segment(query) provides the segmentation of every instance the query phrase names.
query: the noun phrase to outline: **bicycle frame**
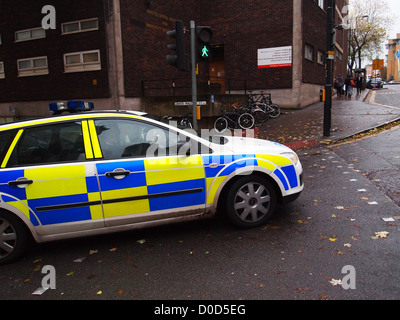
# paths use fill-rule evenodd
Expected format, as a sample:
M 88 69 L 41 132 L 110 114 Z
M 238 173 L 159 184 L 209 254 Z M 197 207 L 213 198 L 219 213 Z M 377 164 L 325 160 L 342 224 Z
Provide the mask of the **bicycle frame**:
M 225 118 L 227 120 L 228 124 L 228 128 L 232 128 L 234 129 L 239 127 L 238 118 L 239 120 L 240 114 L 236 111 L 231 112 L 223 111 L 222 115 L 221 116 Z M 231 126 L 232 125 L 234 126 Z
M 252 91 L 248 91 L 250 92 L 248 96 L 248 102 L 249 104 L 256 103 L 261 103 L 272 104 L 271 94 L 269 92 L 268 94 L 264 94 L 264 91 L 261 91 L 260 94 L 253 94 Z M 256 97 L 258 98 L 255 98 Z

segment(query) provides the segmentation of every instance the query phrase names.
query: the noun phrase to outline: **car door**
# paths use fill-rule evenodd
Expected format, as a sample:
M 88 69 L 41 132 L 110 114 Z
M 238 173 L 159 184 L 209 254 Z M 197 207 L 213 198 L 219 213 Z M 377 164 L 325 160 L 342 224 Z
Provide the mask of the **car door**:
M 7 154 L 3 157 L 0 172 L 0 199 L 7 204 L 12 211 L 20 212 L 28 218 L 35 227 L 39 234 L 46 235 L 85 230 L 104 227 L 104 222 L 100 196 L 89 135 L 87 121 L 69 121 L 60 123 L 34 126 L 18 130 L 9 147 Z
M 98 119 L 94 121 L 103 158 L 96 163 L 100 187 L 106 226 L 110 226 L 162 219 L 203 211 L 205 207 L 205 175 L 201 157 L 196 152 L 180 154 L 176 153 L 179 147 L 178 135 L 175 131 L 147 121 L 136 119 L 120 119 Z

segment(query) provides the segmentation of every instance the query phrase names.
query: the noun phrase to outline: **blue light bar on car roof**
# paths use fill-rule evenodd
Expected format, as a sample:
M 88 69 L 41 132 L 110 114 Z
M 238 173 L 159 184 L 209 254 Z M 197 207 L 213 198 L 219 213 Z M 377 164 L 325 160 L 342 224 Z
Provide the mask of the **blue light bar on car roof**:
M 94 109 L 94 105 L 93 102 L 79 101 L 75 100 L 72 100 L 68 101 L 54 102 L 49 104 L 50 110 L 51 111 L 55 113 L 60 113 L 64 111 L 74 112 L 79 111 L 85 111 Z

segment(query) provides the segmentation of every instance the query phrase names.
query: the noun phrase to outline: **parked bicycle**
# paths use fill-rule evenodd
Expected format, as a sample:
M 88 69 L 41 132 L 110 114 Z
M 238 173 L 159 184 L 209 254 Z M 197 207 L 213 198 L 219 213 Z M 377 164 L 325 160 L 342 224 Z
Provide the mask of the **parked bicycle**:
M 266 94 L 262 91 L 258 94 L 253 94 L 250 90 L 250 94 L 248 96 L 248 104 L 250 107 L 255 106 L 260 109 L 264 111 L 270 118 L 277 118 L 280 114 L 281 113 L 280 108 L 277 104 L 272 103 L 271 94 Z
M 192 114 L 190 113 L 179 116 L 178 119 L 177 119 L 171 116 L 166 115 L 161 117 L 161 121 L 168 123 L 172 121 L 176 121 L 178 125 L 179 126 L 183 128 L 181 129 L 188 128 L 193 128 L 192 121 Z
M 240 113 L 248 113 L 252 115 L 254 119 L 256 125 L 262 124 L 267 118 L 268 117 L 264 110 L 257 103 L 251 104 L 247 106 L 244 106 L 239 102 L 232 105 L 237 111 L 238 109 Z
M 181 115 L 179 118 L 179 124 L 182 126 L 189 128 L 193 128 L 192 121 L 192 115 L 191 113 L 187 113 L 189 114 Z
M 222 114 L 219 118 L 217 118 L 214 124 L 214 128 L 218 133 L 222 133 L 227 129 L 235 129 L 239 128 L 244 129 L 249 129 L 253 127 L 255 123 L 254 117 L 249 113 L 242 109 L 234 106 L 234 112 L 229 112 L 225 110 L 221 110 Z

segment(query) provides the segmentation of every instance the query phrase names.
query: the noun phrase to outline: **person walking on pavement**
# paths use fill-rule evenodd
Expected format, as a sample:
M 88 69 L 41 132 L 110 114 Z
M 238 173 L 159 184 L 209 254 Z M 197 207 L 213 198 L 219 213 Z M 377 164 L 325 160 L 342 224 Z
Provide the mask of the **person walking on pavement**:
M 354 79 L 353 79 L 352 75 L 348 74 L 346 78 L 345 83 L 346 88 L 345 89 L 345 96 L 351 98 L 353 94 L 353 88 L 355 85 Z
M 356 82 L 355 80 L 356 84 L 357 90 L 357 95 L 361 95 L 363 82 L 363 78 L 361 74 L 360 72 L 356 78 Z
M 344 84 L 343 79 L 340 73 L 339 76 L 336 78 L 335 83 L 335 87 L 337 91 L 337 96 L 340 97 L 342 96 L 342 93 Z

